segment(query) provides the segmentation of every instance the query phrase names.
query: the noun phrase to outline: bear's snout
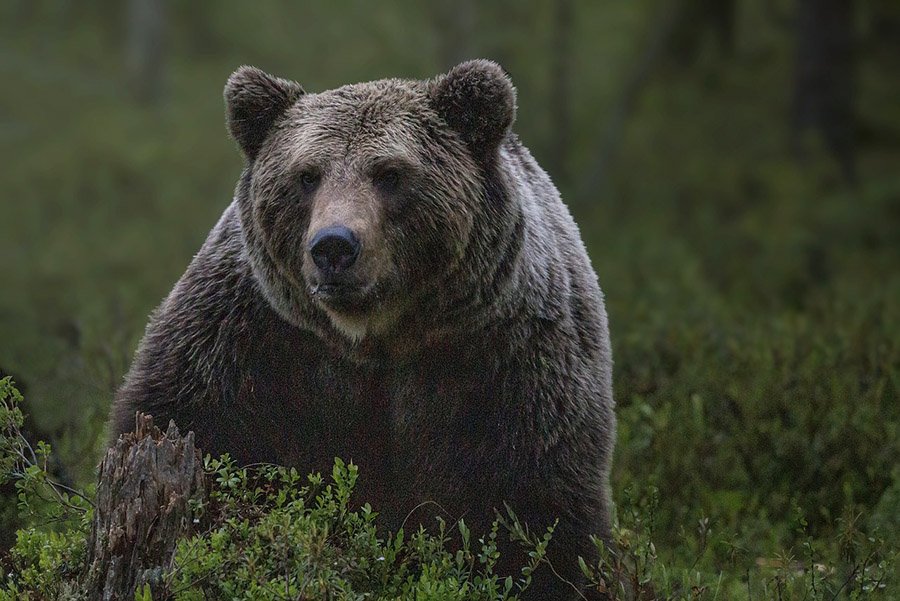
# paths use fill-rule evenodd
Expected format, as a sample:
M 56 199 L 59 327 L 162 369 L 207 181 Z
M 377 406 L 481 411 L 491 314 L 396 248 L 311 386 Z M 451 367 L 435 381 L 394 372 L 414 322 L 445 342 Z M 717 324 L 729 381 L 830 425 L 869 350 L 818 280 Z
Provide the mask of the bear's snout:
M 313 236 L 309 246 L 309 251 L 314 262 L 324 280 L 330 280 L 349 268 L 355 263 L 360 253 L 361 245 L 358 238 L 349 228 L 340 225 L 327 227 L 320 230 Z

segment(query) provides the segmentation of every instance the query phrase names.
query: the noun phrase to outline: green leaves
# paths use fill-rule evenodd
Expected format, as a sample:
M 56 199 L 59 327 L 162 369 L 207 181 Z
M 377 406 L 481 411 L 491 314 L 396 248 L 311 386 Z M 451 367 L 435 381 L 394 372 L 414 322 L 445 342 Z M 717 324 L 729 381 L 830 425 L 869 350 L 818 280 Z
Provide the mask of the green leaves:
M 296 470 L 273 466 L 238 468 L 230 458 L 206 459 L 206 466 L 216 484 L 205 514 L 211 525 L 179 544 L 169 586 L 176 599 L 228 598 L 233 599 L 334 598 L 346 599 L 491 600 L 515 599 L 528 585 L 530 572 L 542 561 L 551 536 L 536 539 L 529 536 L 511 513 L 505 521 L 531 553 L 521 579 L 495 573 L 499 522 L 473 546 L 473 535 L 462 520 L 456 526 L 460 535 L 461 549 L 451 550 L 446 522 L 438 519 L 436 529 L 430 532 L 421 528 L 408 539 L 402 530 L 390 535 L 375 530 L 376 512 L 367 504 L 357 508 L 352 505 L 352 492 L 359 475 L 357 467 L 336 457 L 329 482 L 318 475 L 310 475 L 303 481 Z
M 207 500 L 196 502 L 200 517 L 191 536 L 179 541 L 174 561 L 165 581 L 171 598 L 181 601 L 213 599 L 315 599 L 448 601 L 512 601 L 529 588 L 536 569 L 548 569 L 547 550 L 552 546 L 555 524 L 542 532 L 531 532 L 507 505 L 487 533 L 472 532 L 464 520 L 449 525 L 439 517 L 431 530 L 385 533 L 375 529 L 376 512 L 370 505 L 355 506 L 352 491 L 360 475 L 356 466 L 336 458 L 329 479 L 274 465 L 240 467 L 229 457 L 205 458 L 204 466 L 213 485 Z M 797 544 L 789 547 L 770 544 L 762 550 L 748 545 L 747 532 L 735 531 L 727 520 L 691 507 L 691 516 L 677 523 L 674 534 L 661 526 L 671 517 L 661 512 L 667 492 L 654 488 L 626 487 L 620 494 L 611 548 L 593 536 L 598 558 L 594 563 L 579 557 L 579 567 L 590 588 L 610 599 L 659 598 L 683 600 L 748 598 L 753 601 L 775 598 L 826 601 L 838 598 L 885 600 L 895 597 L 897 549 L 890 539 L 893 497 L 885 497 L 883 526 L 887 534 L 866 525 L 863 514 L 850 507 L 839 517 L 833 537 L 814 537 L 813 523 L 798 502 L 792 502 L 788 526 Z M 20 530 L 0 580 L 0 600 L 79 598 L 78 582 L 85 565 L 85 544 L 91 510 L 88 496 L 55 484 L 47 469 L 53 462 L 49 445 L 28 443 L 21 434 L 20 396 L 8 379 L 0 379 L 0 464 L 16 482 L 20 512 L 29 517 L 31 525 Z M 523 548 L 527 559 L 514 574 L 496 573 L 499 536 L 507 536 Z M 147 587 L 134 592 L 136 601 L 152 599 Z M 677 536 L 677 544 L 659 545 L 661 536 Z
M 24 442 L 20 435 L 20 429 L 24 421 L 24 417 L 18 405 L 22 400 L 22 396 L 14 386 L 11 377 L 0 378 L 0 485 L 13 477 L 14 469 L 21 460 L 25 452 Z

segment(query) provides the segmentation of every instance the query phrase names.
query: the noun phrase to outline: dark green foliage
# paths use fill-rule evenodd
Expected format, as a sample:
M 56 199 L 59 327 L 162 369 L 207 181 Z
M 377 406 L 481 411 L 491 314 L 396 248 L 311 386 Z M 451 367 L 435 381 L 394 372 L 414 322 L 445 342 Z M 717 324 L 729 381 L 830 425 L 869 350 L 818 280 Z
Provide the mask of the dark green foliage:
M 855 507 L 867 515 L 891 484 L 900 453 L 900 277 L 900 248 L 895 239 L 900 227 L 900 180 L 874 166 L 871 180 L 856 190 L 842 188 L 822 166 L 804 172 L 771 160 L 754 172 L 735 157 L 713 158 L 721 149 L 697 148 L 688 162 L 689 173 L 673 171 L 656 151 L 634 157 L 660 184 L 634 181 L 619 184 L 629 206 L 616 206 L 593 237 L 608 250 L 594 255 L 601 278 L 619 289 L 608 294 L 615 356 L 620 425 L 618 463 L 613 472 L 617 490 L 656 484 L 663 493 L 661 512 L 667 538 L 675 534 L 675 525 L 704 514 L 737 531 L 751 548 L 759 552 L 761 544 L 794 544 L 796 538 L 788 526 L 794 505 L 801 507 L 815 533 L 833 533 L 845 507 Z M 667 119 L 710 139 L 725 126 L 731 108 L 697 117 L 691 103 L 650 97 L 663 104 L 665 117 L 647 114 L 646 121 Z M 675 133 L 635 143 L 677 148 L 684 143 Z M 632 233 L 620 233 L 618 222 L 640 213 L 648 220 Z M 737 104 L 744 92 L 728 85 L 719 94 Z M 762 152 L 765 141 L 750 137 L 745 150 Z M 671 85 L 676 92 L 688 94 L 695 81 Z
M 26 526 L 16 532 L 16 543 L 7 555 L 0 554 L 0 599 L 39 599 L 62 598 L 72 592 L 71 579 L 82 565 L 86 536 L 90 520 L 90 500 L 85 496 L 54 481 L 48 469 L 51 459 L 51 449 L 45 442 L 39 442 L 33 446 L 23 435 L 21 429 L 24 419 L 19 407 L 22 397 L 9 377 L 0 378 L 0 485 L 13 485 L 16 493 L 15 497 L 3 499 L 13 508 L 13 498 L 17 502 L 19 515 Z
M 804 163 L 795 162 L 787 146 L 793 38 L 762 8 L 769 2 L 738 2 L 733 53 L 720 57 L 714 36 L 699 36 L 688 64 L 659 64 L 632 108 L 606 186 L 577 193 L 592 175 L 601 133 L 655 21 L 658 2 L 574 2 L 569 180 L 558 181 L 575 213 L 606 294 L 615 355 L 619 429 L 613 480 L 625 572 L 667 594 L 707 599 L 803 598 L 796 587 L 809 587 L 809 598 L 843 598 L 864 596 L 883 562 L 895 561 L 900 530 L 900 294 L 900 82 L 897 75 L 897 11 L 891 2 L 864 2 L 857 95 L 863 133 L 858 150 L 859 185 L 849 189 L 822 144 L 811 143 Z M 165 95 L 155 108 L 136 107 L 127 97 L 121 63 L 122 3 L 88 5 L 44 0 L 6 3 L 0 9 L 0 62 L 5 84 L 0 100 L 0 185 L 0 365 L 27 380 L 36 419 L 49 431 L 63 431 L 53 447 L 81 485 L 92 482 L 108 406 L 152 308 L 169 290 L 230 198 L 241 160 L 224 129 L 221 88 L 233 68 L 247 62 L 300 81 L 309 91 L 389 75 L 427 76 L 437 72 L 438 28 L 424 3 L 351 3 L 356 10 L 337 10 L 334 3 L 222 2 L 217 11 L 199 11 L 192 3 L 170 2 Z M 480 6 L 471 47 L 503 62 L 519 88 L 516 129 L 544 165 L 552 165 L 552 110 L 557 100 L 548 66 L 552 4 L 528 0 Z M 57 536 L 44 518 L 30 517 L 31 538 Z M 55 543 L 20 547 L 30 560 L 42 545 L 52 566 Z M 17 512 L 15 494 L 0 501 L 0 512 Z
M 207 457 L 205 465 L 213 483 L 212 492 L 199 509 L 204 518 L 195 525 L 195 534 L 181 541 L 166 581 L 171 597 L 179 600 L 210 599 L 320 599 L 513 600 L 528 587 L 534 569 L 544 569 L 546 548 L 552 539 L 552 528 L 541 537 L 526 531 L 511 512 L 497 521 L 489 534 L 471 533 L 463 521 L 450 525 L 438 519 L 433 530 L 418 529 L 411 535 L 375 532 L 376 512 L 367 504 L 359 508 L 351 505 L 352 491 L 358 475 L 356 466 L 336 459 L 329 484 L 319 475 L 302 476 L 295 470 L 276 466 L 238 467 L 227 456 L 218 460 Z M 0 440 L 0 478 L 17 478 L 20 511 L 31 514 L 36 504 L 45 510 L 42 526 L 19 530 L 15 546 L 3 561 L 4 575 L 0 582 L 0 600 L 78 598 L 90 515 L 89 501 L 80 496 L 71 497 L 46 474 L 50 448 L 42 443 L 37 462 L 32 463 L 21 430 L 20 396 L 7 377 L 0 380 L 0 421 L 4 426 Z M 516 574 L 496 574 L 497 536 L 510 536 L 528 550 L 529 562 Z M 79 519 L 65 519 L 74 509 Z
M 367 504 L 355 510 L 350 506 L 351 492 L 358 475 L 356 467 L 336 460 L 329 485 L 318 474 L 303 478 L 297 471 L 271 466 L 253 470 L 239 469 L 227 458 L 206 462 L 217 483 L 207 508 L 213 526 L 179 544 L 170 586 L 177 599 L 280 599 L 284 598 L 397 599 L 512 599 L 528 585 L 530 572 L 541 563 L 550 534 L 543 539 L 533 539 L 533 534 L 519 540 L 534 551 L 532 561 L 519 575 L 496 575 L 493 570 L 497 559 L 496 542 L 500 524 L 484 537 L 471 534 L 463 522 L 449 526 L 439 519 L 430 534 L 421 528 L 408 537 L 402 531 L 386 537 L 375 530 L 376 512 Z M 451 538 L 461 547 L 454 551 Z
M 509 509 L 496 520 L 490 533 L 471 534 L 464 521 L 449 526 L 440 518 L 429 532 L 420 527 L 408 538 L 402 530 L 394 534 L 376 531 L 376 511 L 368 505 L 353 507 L 352 493 L 358 474 L 355 466 L 336 459 L 329 484 L 317 473 L 304 478 L 297 470 L 267 465 L 241 469 L 226 457 L 206 460 L 205 467 L 213 483 L 209 498 L 199 502 L 194 534 L 179 542 L 172 569 L 165 577 L 169 598 L 187 601 L 206 599 L 305 599 L 514 600 L 529 585 L 534 569 L 553 569 L 544 559 L 554 528 L 539 536 L 525 530 Z M 594 538 L 602 559 L 597 565 L 580 564 L 591 587 L 614 599 L 685 599 L 730 598 L 747 593 L 747 599 L 788 599 L 833 600 L 843 593 L 846 598 L 891 599 L 900 589 L 894 572 L 898 555 L 896 541 L 885 541 L 877 527 L 865 533 L 860 515 L 848 511 L 836 521 L 839 527 L 829 539 L 813 539 L 803 513 L 795 508 L 789 525 L 798 545 L 758 557 L 735 535 L 721 535 L 708 517 L 680 525 L 674 551 L 659 553 L 660 491 L 654 488 L 637 497 L 630 488 L 623 491 L 615 533 L 615 553 Z M 0 380 L 0 418 L 4 426 L 0 447 L 1 476 L 18 478 L 19 508 L 33 517 L 35 504 L 44 509 L 43 525 L 20 530 L 10 555 L 3 559 L 5 576 L 0 582 L 0 599 L 78 599 L 90 513 L 89 501 L 76 492 L 73 498 L 50 479 L 45 467 L 51 449 L 41 442 L 40 462 L 31 464 L 21 451 L 29 446 L 21 434 L 20 396 L 7 378 Z M 498 536 L 507 536 L 528 549 L 529 562 L 516 574 L 496 574 Z M 149 589 L 135 593 L 137 599 L 152 599 Z M 728 574 L 746 574 L 746 580 Z
M 660 490 L 652 488 L 639 497 L 633 496 L 631 488 L 625 490 L 614 535 L 618 552 L 612 553 L 596 540 L 602 558 L 596 567 L 582 563 L 582 570 L 595 587 L 613 599 L 663 599 L 672 600 L 729 599 L 768 600 L 797 599 L 831 601 L 838 599 L 893 599 L 900 591 L 900 582 L 895 574 L 899 551 L 895 541 L 887 540 L 881 532 L 873 536 L 863 531 L 859 514 L 847 513 L 836 521 L 839 528 L 828 538 L 812 538 L 807 520 L 799 510 L 795 511 L 790 526 L 797 541 L 796 546 L 779 548 L 772 546 L 757 553 L 747 548 L 740 536 L 717 530 L 719 526 L 708 517 L 679 524 L 676 544 L 656 547 L 664 536 L 659 530 Z

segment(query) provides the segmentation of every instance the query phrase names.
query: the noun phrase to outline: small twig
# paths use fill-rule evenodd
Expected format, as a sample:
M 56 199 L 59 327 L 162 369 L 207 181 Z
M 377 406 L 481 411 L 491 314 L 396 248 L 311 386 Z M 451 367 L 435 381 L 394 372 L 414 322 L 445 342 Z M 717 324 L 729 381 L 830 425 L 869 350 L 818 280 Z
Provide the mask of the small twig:
M 44 475 L 44 481 L 54 492 L 59 500 L 63 505 L 79 512 L 83 513 L 83 508 L 79 508 L 66 502 L 60 492 L 60 489 L 76 496 L 90 505 L 91 507 L 95 507 L 94 502 L 81 492 L 49 477 L 45 469 L 41 468 Z M 40 468 L 36 457 L 29 443 L 20 435 L 21 439 L 30 451 L 34 459 L 29 459 L 18 447 L 16 450 L 17 455 L 21 458 L 25 466 L 36 466 Z M 11 475 L 19 479 L 24 479 L 27 475 L 23 472 L 11 472 Z
M 18 456 L 29 465 L 37 465 L 38 462 L 35 451 L 29 442 L 18 428 L 11 431 L 11 434 L 18 439 L 19 445 L 14 445 L 13 448 L 15 449 Z M 31 457 L 26 457 L 22 449 L 27 449 Z
M 546 563 L 554 575 L 563 582 L 567 584 L 577 593 L 579 597 L 585 601 L 587 601 L 587 599 L 576 584 L 560 575 L 553 565 L 551 561 L 545 556 L 542 560 Z
M 93 501 L 81 492 L 73 488 L 47 477 L 46 481 L 54 490 L 59 489 L 65 490 L 67 492 L 78 497 L 87 503 L 93 508 L 95 506 Z
M 853 568 L 847 578 L 840 587 L 834 594 L 831 599 L 831 601 L 835 601 L 838 597 L 841 592 L 851 581 L 855 575 L 858 570 L 859 566 L 857 565 L 853 567 Z
M 442 506 L 437 502 L 432 500 L 428 500 L 421 503 L 412 508 L 406 516 L 400 526 L 400 530 L 404 528 L 406 523 L 413 514 L 419 509 L 425 506 L 432 504 L 436 506 L 447 516 L 452 519 L 452 515 L 447 509 Z

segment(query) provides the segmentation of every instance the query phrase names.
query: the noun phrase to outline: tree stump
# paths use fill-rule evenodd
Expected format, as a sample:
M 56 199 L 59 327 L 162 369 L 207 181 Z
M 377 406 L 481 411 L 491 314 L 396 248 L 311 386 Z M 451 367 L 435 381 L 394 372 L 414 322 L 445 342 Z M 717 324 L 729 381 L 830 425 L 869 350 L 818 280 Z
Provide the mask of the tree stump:
M 207 491 L 200 452 L 195 448 L 193 431 L 181 436 L 174 422 L 170 422 L 165 434 L 155 427 L 151 416 L 137 412 L 135 432 L 120 436 L 114 447 L 109 449 L 101 464 L 91 534 L 88 544 L 88 565 L 83 590 L 89 599 L 116 600 L 133 600 L 135 590 L 149 583 L 155 599 L 165 595 L 163 578 L 171 568 L 175 547 L 179 538 L 188 533 L 194 518 L 189 500 L 204 499 Z

